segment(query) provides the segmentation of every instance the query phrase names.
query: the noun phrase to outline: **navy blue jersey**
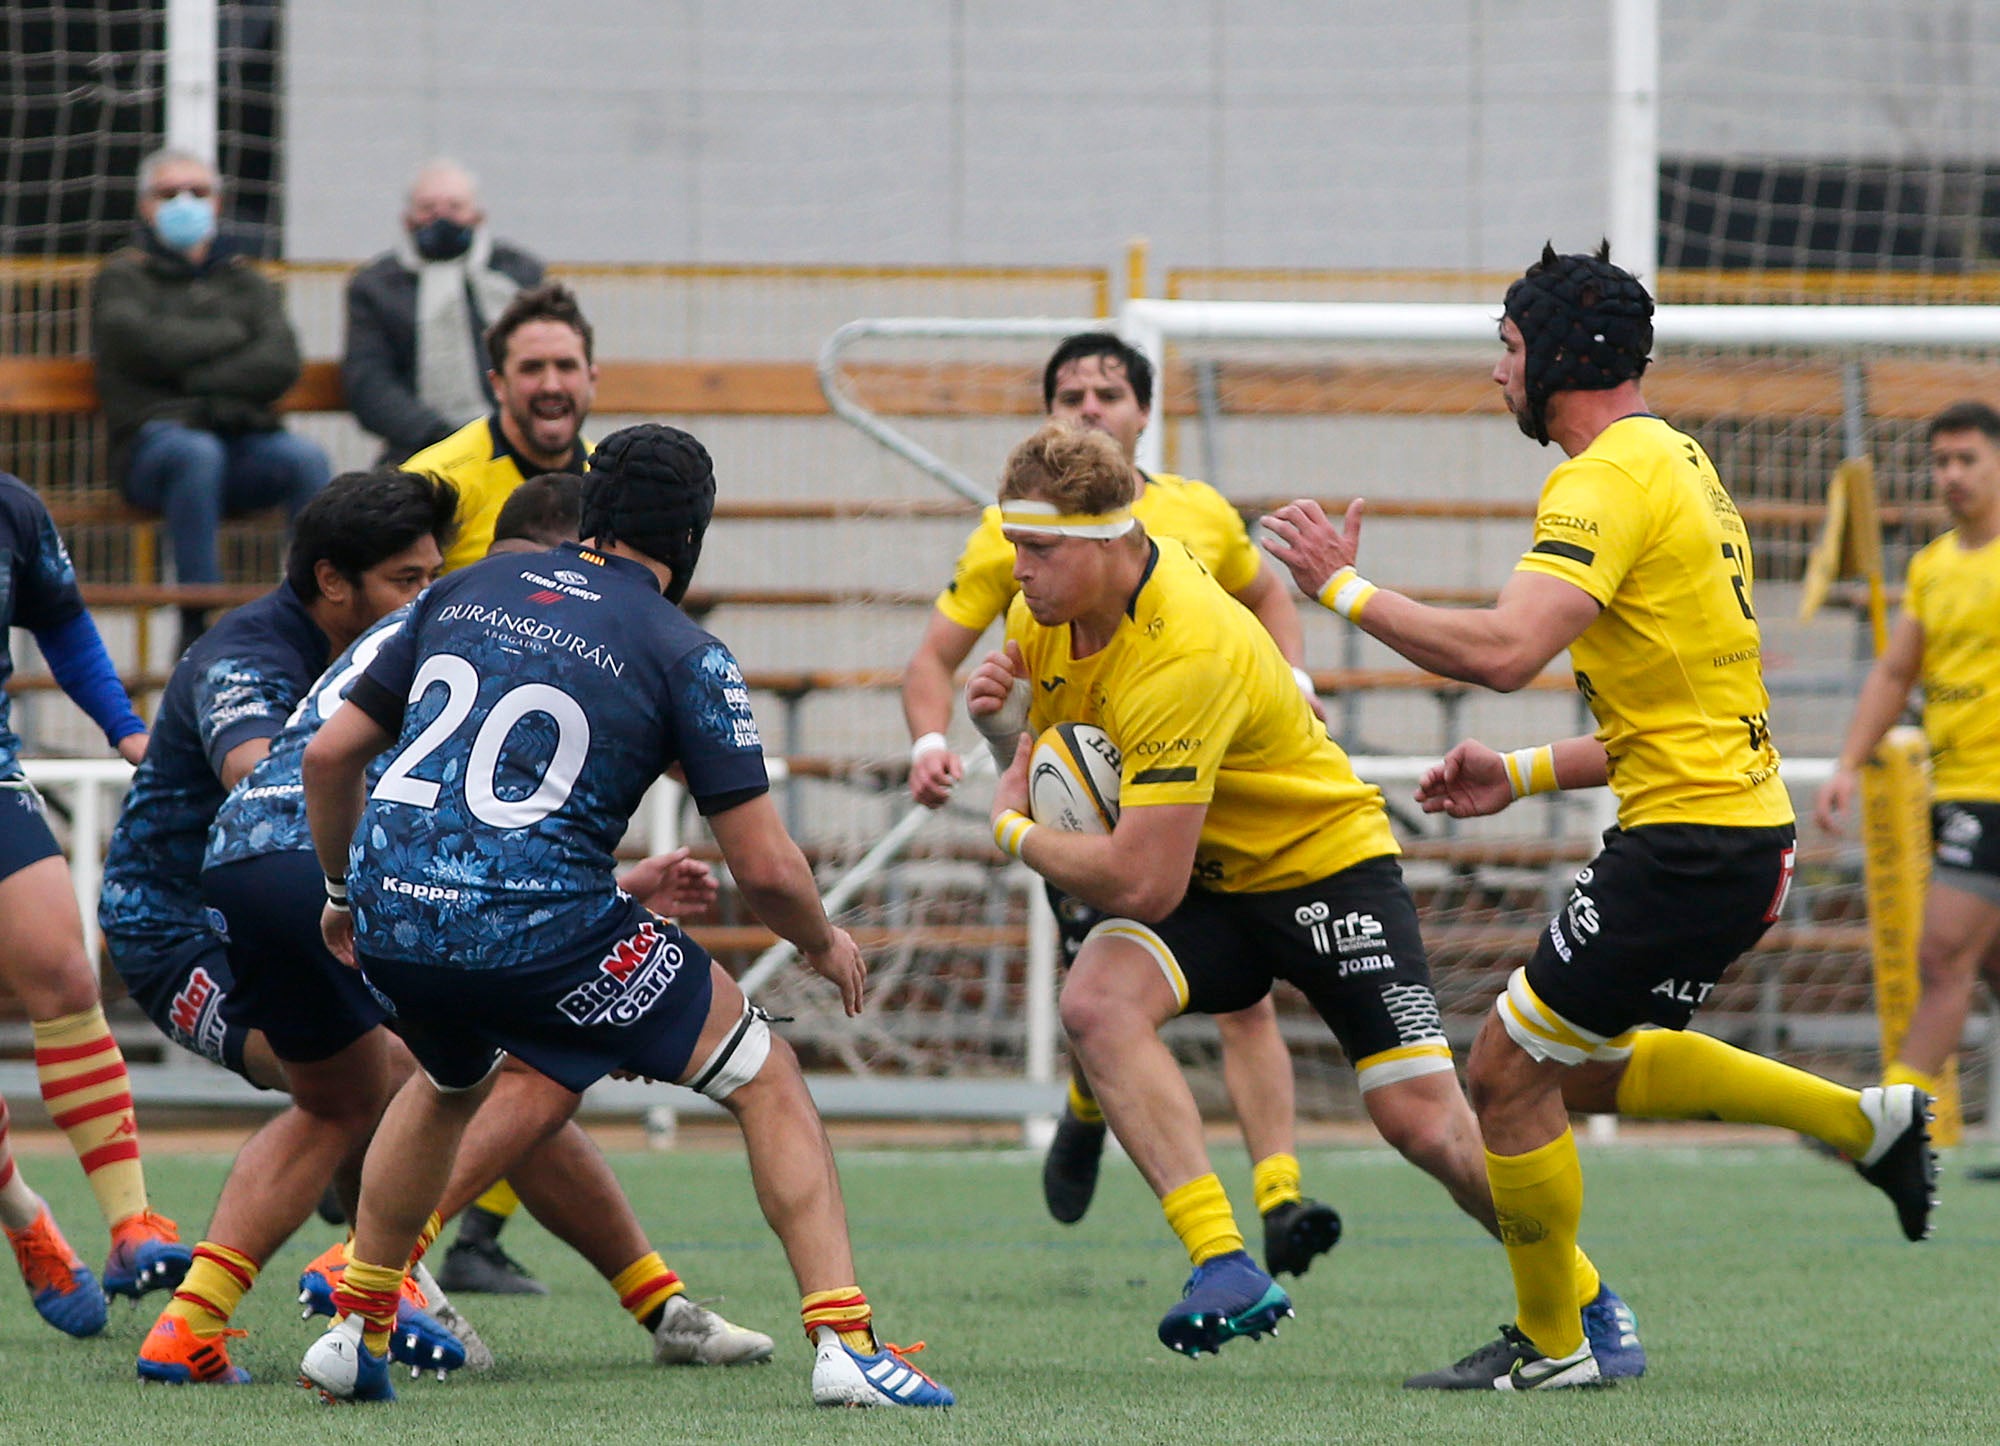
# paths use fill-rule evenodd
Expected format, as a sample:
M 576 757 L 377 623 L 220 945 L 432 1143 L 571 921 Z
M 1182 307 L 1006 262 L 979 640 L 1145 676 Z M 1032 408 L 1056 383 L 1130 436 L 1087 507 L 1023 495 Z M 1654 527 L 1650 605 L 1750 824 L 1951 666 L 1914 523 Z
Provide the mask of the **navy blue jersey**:
M 390 764 L 371 791 L 355 841 L 348 882 L 359 951 L 370 957 L 462 969 L 511 968 L 575 954 L 626 921 L 612 853 L 648 787 L 672 764 L 680 763 L 689 791 L 706 814 L 734 807 L 768 788 L 761 746 L 742 676 L 728 650 L 664 598 L 652 573 L 641 564 L 567 544 L 549 553 L 492 558 L 444 578 L 418 600 L 405 627 L 384 645 L 348 697 L 398 737 Z
M 229 794 L 218 811 L 209 832 L 203 869 L 281 852 L 310 851 L 313 847 L 305 814 L 302 778 L 302 754 L 322 723 L 336 711 L 353 684 L 412 611 L 407 604 L 377 622 L 342 653 L 315 682 L 272 741 L 269 753 Z M 367 779 L 371 787 L 389 761 L 386 753 L 371 763 Z
M 19 741 L 10 727 L 11 705 L 3 685 L 14 673 L 6 629 L 16 627 L 38 632 L 54 629 L 84 612 L 72 563 L 45 506 L 34 492 L 12 475 L 0 472 L 0 778 L 18 774 Z
M 112 941 L 170 941 L 209 929 L 197 884 L 209 828 L 226 795 L 219 776 L 228 752 L 248 741 L 273 737 L 325 666 L 331 645 L 288 583 L 226 615 L 183 655 L 166 685 L 145 759 L 137 772 L 107 850 L 99 915 L 101 927 Z

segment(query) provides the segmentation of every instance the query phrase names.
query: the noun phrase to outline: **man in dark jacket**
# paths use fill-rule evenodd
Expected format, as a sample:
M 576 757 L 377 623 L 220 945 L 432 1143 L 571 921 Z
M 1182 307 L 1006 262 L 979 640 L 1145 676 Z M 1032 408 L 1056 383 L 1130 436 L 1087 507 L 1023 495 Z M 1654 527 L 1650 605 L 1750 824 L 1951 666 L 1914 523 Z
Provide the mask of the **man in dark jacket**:
M 544 265 L 536 257 L 490 236 L 473 177 L 456 163 L 440 160 L 425 165 L 410 185 L 398 244 L 356 272 L 347 288 L 347 338 L 341 376 L 348 406 L 364 428 L 385 440 L 384 461 L 401 461 L 494 409 L 483 333 L 518 291 L 541 283 Z
M 105 261 L 92 288 L 92 328 L 97 387 L 110 430 L 112 471 L 131 503 L 163 513 L 171 537 L 177 580 L 187 584 L 221 580 L 216 533 L 222 516 L 284 504 L 293 517 L 329 479 L 329 463 L 318 445 L 281 429 L 272 406 L 301 374 L 299 351 L 279 290 L 215 232 L 222 186 L 213 168 L 198 155 L 166 148 L 149 156 L 140 169 L 139 230 L 132 243 Z M 202 614 L 183 610 L 183 644 L 201 631 Z

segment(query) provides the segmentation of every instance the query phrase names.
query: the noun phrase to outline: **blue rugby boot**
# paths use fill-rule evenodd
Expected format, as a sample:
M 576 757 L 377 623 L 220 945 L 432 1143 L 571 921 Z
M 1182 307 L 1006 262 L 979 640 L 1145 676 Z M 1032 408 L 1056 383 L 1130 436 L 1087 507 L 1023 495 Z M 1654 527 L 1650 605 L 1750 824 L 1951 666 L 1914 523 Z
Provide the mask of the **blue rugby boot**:
M 1582 1321 L 1588 1345 L 1598 1364 L 1600 1377 L 1605 1381 L 1640 1377 L 1645 1372 L 1646 1354 L 1637 1332 L 1636 1317 L 1629 1307 L 1608 1285 L 1601 1283 L 1599 1292 L 1582 1310 Z
M 106 1298 L 95 1277 L 69 1246 L 45 1204 L 30 1225 L 6 1233 L 35 1308 L 47 1323 L 75 1338 L 97 1335 L 106 1325 L 108 1313 Z
M 1193 1358 L 1218 1351 L 1229 1339 L 1276 1334 L 1278 1320 L 1295 1315 L 1289 1296 L 1243 1250 L 1235 1251 L 1211 1259 L 1194 1269 L 1185 1285 L 1182 1300 L 1165 1314 L 1158 1328 L 1159 1339 L 1169 1348 Z

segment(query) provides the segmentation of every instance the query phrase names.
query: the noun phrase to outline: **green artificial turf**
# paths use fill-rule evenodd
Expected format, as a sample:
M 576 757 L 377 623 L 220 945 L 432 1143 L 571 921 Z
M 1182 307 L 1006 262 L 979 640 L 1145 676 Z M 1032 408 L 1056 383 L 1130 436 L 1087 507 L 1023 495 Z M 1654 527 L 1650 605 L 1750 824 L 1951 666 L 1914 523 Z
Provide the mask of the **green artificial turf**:
M 886 1339 L 931 1343 L 918 1361 L 960 1395 L 951 1413 L 814 1411 L 794 1289 L 735 1152 L 623 1154 L 612 1158 L 657 1246 L 699 1297 L 725 1293 L 724 1314 L 778 1338 L 774 1364 L 727 1371 L 652 1367 L 646 1337 L 618 1308 L 605 1282 L 523 1216 L 505 1242 L 554 1288 L 548 1299 L 462 1299 L 502 1363 L 490 1376 L 400 1383 L 395 1407 L 329 1409 L 292 1383 L 310 1332 L 291 1300 L 297 1271 L 330 1237 L 316 1221 L 278 1255 L 237 1319 L 252 1332 L 232 1350 L 257 1383 L 238 1389 L 142 1387 L 133 1379 L 133 1355 L 162 1297 L 137 1310 L 117 1302 L 105 1336 L 75 1343 L 43 1326 L 16 1285 L 0 1289 L 0 1441 L 195 1445 L 235 1442 L 662 1442 L 1243 1443 L 1368 1441 L 1805 1443 L 2000 1441 L 2000 1185 L 1968 1182 L 1950 1165 L 1937 1239 L 1915 1247 L 1900 1240 L 1888 1204 L 1843 1166 L 1778 1143 L 1768 1148 L 1586 1148 L 1585 1244 L 1637 1313 L 1652 1363 L 1646 1378 L 1610 1390 L 1522 1398 L 1404 1392 L 1402 1376 L 1446 1363 L 1489 1338 L 1512 1304 L 1502 1254 L 1451 1208 L 1440 1189 L 1382 1150 L 1317 1150 L 1304 1156 L 1306 1188 L 1343 1211 L 1347 1239 L 1292 1287 L 1298 1313 L 1276 1340 L 1234 1342 L 1218 1357 L 1189 1362 L 1161 1348 L 1153 1327 L 1182 1284 L 1186 1263 L 1129 1163 L 1109 1161 L 1096 1205 L 1082 1225 L 1061 1228 L 1043 1214 L 1036 1162 L 1016 1151 L 849 1151 L 841 1159 L 861 1276 Z M 155 1203 L 197 1234 L 226 1168 L 220 1157 L 156 1154 L 147 1162 Z M 38 1154 L 23 1162 L 89 1261 L 102 1260 L 104 1237 L 79 1174 L 66 1158 Z M 1233 1145 L 1217 1155 L 1242 1220 L 1251 1220 L 1247 1168 Z

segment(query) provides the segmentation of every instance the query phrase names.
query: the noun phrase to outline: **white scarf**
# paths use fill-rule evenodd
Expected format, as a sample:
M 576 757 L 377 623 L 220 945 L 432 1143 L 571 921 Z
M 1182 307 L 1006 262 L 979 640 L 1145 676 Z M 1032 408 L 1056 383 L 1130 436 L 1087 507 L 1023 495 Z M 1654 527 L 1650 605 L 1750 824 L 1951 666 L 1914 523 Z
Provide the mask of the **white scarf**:
M 484 415 L 490 406 L 482 381 L 486 362 L 482 348 L 474 348 L 472 307 L 476 304 L 482 333 L 521 289 L 512 277 L 490 266 L 491 235 L 485 225 L 475 228 L 472 242 L 463 256 L 430 262 L 419 255 L 407 231 L 399 233 L 395 250 L 400 264 L 418 276 L 415 322 L 417 349 L 416 385 L 419 399 L 458 426 Z

